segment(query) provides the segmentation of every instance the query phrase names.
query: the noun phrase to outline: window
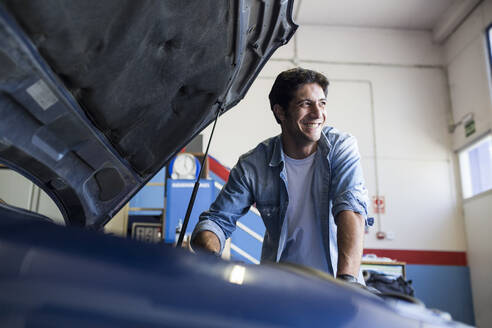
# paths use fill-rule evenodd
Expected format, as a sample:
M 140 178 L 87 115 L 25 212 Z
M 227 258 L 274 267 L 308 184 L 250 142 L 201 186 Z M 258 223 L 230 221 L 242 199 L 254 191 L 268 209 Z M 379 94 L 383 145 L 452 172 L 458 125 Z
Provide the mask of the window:
M 492 135 L 489 135 L 479 140 L 459 153 L 459 159 L 462 179 L 463 197 L 466 199 L 488 190 L 492 188 Z
M 490 134 L 478 140 L 468 147 L 462 150 L 458 153 L 462 184 L 463 196 L 466 199 L 486 191 L 492 189 L 492 134 Z M 490 67 L 492 70 L 492 24 L 487 27 L 486 34 Z
M 487 45 L 489 57 L 489 65 L 492 70 L 492 24 L 491 24 L 487 27 L 486 31 L 486 35 Z

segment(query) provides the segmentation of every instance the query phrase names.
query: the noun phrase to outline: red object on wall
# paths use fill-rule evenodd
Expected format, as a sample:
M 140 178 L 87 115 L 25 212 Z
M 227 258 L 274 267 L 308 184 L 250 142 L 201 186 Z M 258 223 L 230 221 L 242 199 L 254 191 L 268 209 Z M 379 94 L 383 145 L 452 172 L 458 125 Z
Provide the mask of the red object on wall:
M 383 196 L 374 196 L 372 197 L 373 201 L 373 213 L 385 214 L 385 197 Z
M 420 250 L 407 250 L 385 249 L 364 249 L 364 254 L 374 254 L 380 257 L 387 257 L 399 261 L 405 262 L 408 264 L 440 265 L 459 266 L 467 266 L 467 259 L 466 252 L 452 251 L 442 251 Z
M 209 155 L 208 158 L 210 171 L 211 171 L 218 176 L 223 180 L 227 182 L 230 172 L 230 171 L 214 158 L 213 157 Z

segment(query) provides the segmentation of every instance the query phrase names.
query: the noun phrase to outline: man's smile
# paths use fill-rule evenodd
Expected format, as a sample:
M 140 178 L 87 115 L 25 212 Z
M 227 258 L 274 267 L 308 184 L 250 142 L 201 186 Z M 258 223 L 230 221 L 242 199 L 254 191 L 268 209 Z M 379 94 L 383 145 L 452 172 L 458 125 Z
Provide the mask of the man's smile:
M 322 124 L 322 122 L 301 122 L 301 124 L 309 128 L 316 128 L 321 126 Z

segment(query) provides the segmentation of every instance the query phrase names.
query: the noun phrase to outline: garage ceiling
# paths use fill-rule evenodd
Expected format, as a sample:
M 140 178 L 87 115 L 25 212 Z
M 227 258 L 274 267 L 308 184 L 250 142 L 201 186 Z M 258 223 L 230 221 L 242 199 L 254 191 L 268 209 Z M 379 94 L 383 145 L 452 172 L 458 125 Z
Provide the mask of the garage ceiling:
M 442 42 L 482 0 L 363 0 L 297 0 L 296 4 L 295 21 L 301 25 L 319 25 L 361 27 L 384 28 L 420 30 L 428 30 L 433 32 L 435 41 Z

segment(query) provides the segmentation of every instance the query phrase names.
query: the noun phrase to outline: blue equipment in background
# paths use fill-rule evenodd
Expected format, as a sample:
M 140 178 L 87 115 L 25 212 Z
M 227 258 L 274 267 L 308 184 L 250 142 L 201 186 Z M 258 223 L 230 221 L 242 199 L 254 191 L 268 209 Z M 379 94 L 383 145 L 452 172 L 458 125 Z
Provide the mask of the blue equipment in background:
M 169 243 L 174 243 L 176 238 L 176 228 L 183 222 L 194 185 L 194 180 L 174 179 L 168 179 L 166 185 L 166 191 L 167 205 L 165 217 L 165 227 L 164 242 Z M 209 208 L 211 203 L 215 200 L 214 181 L 206 179 L 200 179 L 200 185 L 196 199 L 187 229 L 185 234 L 191 234 L 198 221 L 198 218 L 201 213 Z
M 129 215 L 135 215 L 142 216 L 146 215 L 153 216 L 160 216 L 164 209 L 164 184 L 166 172 L 166 167 L 163 167 L 145 186 L 141 188 L 139 192 L 133 196 L 129 203 L 130 206 Z

